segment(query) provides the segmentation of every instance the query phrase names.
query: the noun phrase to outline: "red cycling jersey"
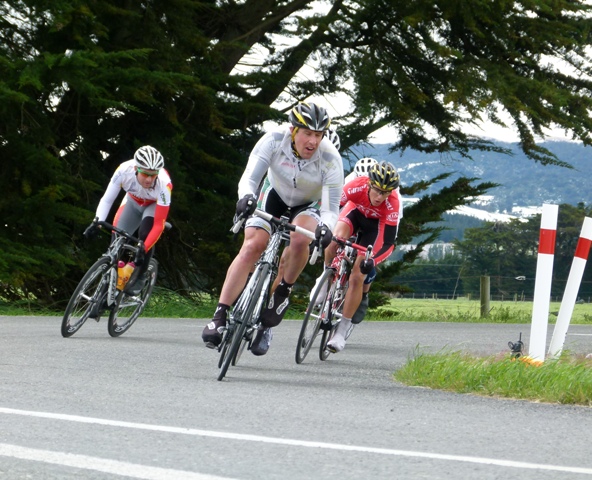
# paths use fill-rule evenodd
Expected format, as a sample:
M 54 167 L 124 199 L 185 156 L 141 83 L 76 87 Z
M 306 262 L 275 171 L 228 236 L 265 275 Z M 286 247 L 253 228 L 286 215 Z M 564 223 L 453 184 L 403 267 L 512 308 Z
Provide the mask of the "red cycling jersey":
M 368 177 L 360 176 L 345 184 L 343 188 L 340 204 L 343 208 L 340 213 L 339 220 L 347 223 L 354 232 L 355 228 L 349 215 L 354 209 L 367 219 L 376 221 L 377 227 L 376 238 L 373 243 L 374 252 L 373 257 L 376 265 L 388 258 L 394 249 L 399 222 L 403 215 L 402 201 L 398 188 L 392 191 L 390 195 L 378 206 L 372 206 L 369 197 L 369 187 Z

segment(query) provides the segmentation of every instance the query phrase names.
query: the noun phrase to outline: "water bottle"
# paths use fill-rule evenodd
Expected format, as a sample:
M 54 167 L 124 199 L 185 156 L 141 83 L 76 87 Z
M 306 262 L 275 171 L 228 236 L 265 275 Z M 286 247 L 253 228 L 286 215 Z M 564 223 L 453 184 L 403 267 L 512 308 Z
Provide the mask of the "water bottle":
M 120 260 L 117 265 L 118 269 L 117 288 L 117 289 L 121 290 L 123 289 L 125 284 L 124 284 L 123 280 L 124 274 L 123 270 L 125 266 L 125 262 L 121 260 Z
M 130 262 L 124 266 L 122 270 L 122 287 L 121 289 L 125 288 L 125 286 L 129 280 L 135 268 L 135 264 L 134 262 Z

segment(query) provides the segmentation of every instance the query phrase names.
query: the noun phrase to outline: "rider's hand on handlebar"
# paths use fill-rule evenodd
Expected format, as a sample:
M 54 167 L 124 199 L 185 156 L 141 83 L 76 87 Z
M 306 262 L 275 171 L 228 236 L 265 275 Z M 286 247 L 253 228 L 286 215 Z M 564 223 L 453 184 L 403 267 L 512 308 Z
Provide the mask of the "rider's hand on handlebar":
M 238 217 L 244 218 L 252 214 L 255 210 L 257 206 L 257 200 L 253 195 L 249 194 L 246 195 L 237 202 L 236 209 L 236 213 Z
M 87 240 L 90 240 L 94 238 L 98 235 L 99 231 L 99 227 L 95 221 L 94 221 L 84 230 L 83 235 Z
M 367 260 L 363 260 L 360 264 L 360 271 L 364 274 L 366 275 L 370 273 L 374 267 L 375 266 L 374 262 L 375 261 L 371 258 Z
M 325 225 L 321 223 L 316 227 L 315 234 L 316 240 L 322 247 L 324 249 L 328 247 L 332 240 L 332 233 L 330 229 Z

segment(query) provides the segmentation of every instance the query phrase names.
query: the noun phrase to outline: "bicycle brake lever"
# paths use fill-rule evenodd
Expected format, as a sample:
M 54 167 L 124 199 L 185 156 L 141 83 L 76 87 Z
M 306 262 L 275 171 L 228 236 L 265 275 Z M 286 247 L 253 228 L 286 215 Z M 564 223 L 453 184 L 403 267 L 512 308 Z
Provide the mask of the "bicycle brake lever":
M 316 245 L 313 250 L 309 263 L 310 265 L 314 265 L 316 262 L 320 254 L 320 251 L 321 249 L 319 245 Z

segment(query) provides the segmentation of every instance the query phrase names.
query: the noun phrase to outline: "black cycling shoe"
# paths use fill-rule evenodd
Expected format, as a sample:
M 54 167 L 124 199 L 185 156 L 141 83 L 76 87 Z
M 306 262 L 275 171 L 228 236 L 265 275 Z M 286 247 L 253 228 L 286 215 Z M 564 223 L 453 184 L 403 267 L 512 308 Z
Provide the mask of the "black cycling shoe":
M 222 338 L 223 331 L 226 327 L 226 320 L 222 319 L 214 319 L 209 323 L 207 324 L 202 332 L 202 339 L 208 348 L 216 349 L 220 345 Z
M 261 356 L 266 354 L 269 348 L 273 336 L 271 328 L 262 328 L 258 330 L 256 335 L 251 346 L 251 350 L 253 354 L 257 356 Z
M 132 296 L 136 296 L 140 294 L 145 287 L 148 281 L 147 273 L 136 280 L 133 284 L 129 285 L 129 284 L 125 287 L 124 292 L 128 295 Z

